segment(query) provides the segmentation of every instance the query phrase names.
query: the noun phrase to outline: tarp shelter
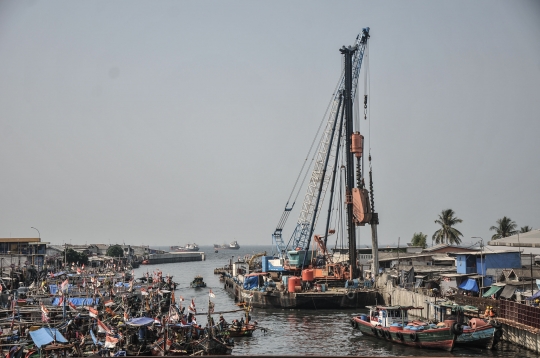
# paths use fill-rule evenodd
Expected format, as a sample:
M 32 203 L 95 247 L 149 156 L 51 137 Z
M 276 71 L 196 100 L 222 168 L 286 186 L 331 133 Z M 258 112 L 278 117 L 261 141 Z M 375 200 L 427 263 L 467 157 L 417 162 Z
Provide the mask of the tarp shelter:
M 38 348 L 40 348 L 45 345 L 49 344 L 55 341 L 62 343 L 66 343 L 68 342 L 63 336 L 57 329 L 53 328 L 44 327 L 44 328 L 29 332 L 32 339 Z
M 90 305 L 99 304 L 100 299 L 98 298 L 92 299 L 94 298 L 85 298 L 76 297 L 72 298 L 69 298 L 69 301 L 76 306 L 86 306 Z M 61 298 L 57 297 L 53 299 L 52 304 L 54 306 L 58 306 L 60 303 L 60 299 Z
M 517 288 L 516 286 L 510 285 L 506 285 L 501 294 L 500 293 L 500 298 L 511 299 L 515 292 Z
M 505 286 L 491 286 L 489 290 L 484 293 L 483 296 L 485 298 L 492 297 L 490 296 L 494 295 L 500 291 Z
M 479 292 L 478 286 L 475 279 L 468 278 L 468 279 L 462 282 L 459 287 L 461 289 L 474 292 Z
M 251 276 L 249 277 L 245 277 L 244 281 L 243 288 L 247 290 L 250 290 L 259 286 L 258 283 L 259 279 L 258 276 Z
M 535 294 L 530 297 L 526 298 L 526 300 L 532 300 L 538 298 L 540 298 L 540 290 L 535 293 Z
M 153 323 L 154 321 L 154 319 L 149 317 L 137 317 L 139 318 L 134 318 L 126 322 L 127 325 L 134 326 L 147 326 Z

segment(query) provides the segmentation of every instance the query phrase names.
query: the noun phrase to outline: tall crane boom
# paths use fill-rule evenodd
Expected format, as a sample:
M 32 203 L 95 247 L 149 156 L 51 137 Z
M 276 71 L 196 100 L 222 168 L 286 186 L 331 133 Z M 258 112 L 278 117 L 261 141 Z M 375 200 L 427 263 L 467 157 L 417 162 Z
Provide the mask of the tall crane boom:
M 286 207 L 281 219 L 273 235 L 273 239 L 277 247 L 279 253 L 283 255 L 289 247 L 294 250 L 303 250 L 307 249 L 318 219 L 331 176 L 325 174 L 331 172 L 334 166 L 334 160 L 336 153 L 336 148 L 339 144 L 338 133 L 335 129 L 339 110 L 341 105 L 341 96 L 345 88 L 345 76 L 342 74 L 338 87 L 333 99 L 330 114 L 323 134 L 319 143 L 314 165 L 313 169 L 296 226 L 289 243 L 286 246 L 282 237 L 282 230 L 291 209 Z M 357 88 L 359 75 L 367 44 L 369 37 L 369 27 L 365 27 L 357 37 L 354 46 L 356 50 L 353 55 L 352 62 L 352 83 L 351 96 L 354 101 Z

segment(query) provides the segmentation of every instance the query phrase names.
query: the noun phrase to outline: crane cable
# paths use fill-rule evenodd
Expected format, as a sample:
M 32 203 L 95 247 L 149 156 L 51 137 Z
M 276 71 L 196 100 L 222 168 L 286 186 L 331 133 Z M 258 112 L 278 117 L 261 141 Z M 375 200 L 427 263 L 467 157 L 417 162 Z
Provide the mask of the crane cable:
M 341 84 L 344 73 L 344 68 L 342 68 L 342 72 L 337 84 L 332 95 L 332 98 L 328 104 L 315 135 L 313 139 L 303 164 L 297 177 L 294 185 L 287 201 L 287 206 L 291 199 L 295 191 L 303 172 L 306 165 L 316 142 L 316 140 L 319 136 L 320 131 L 327 116 L 329 110 L 334 102 L 336 98 L 336 94 Z M 296 201 L 300 193 L 302 186 L 300 185 L 298 189 L 294 198 L 293 205 Z M 301 182 L 304 183 L 309 172 L 307 169 Z M 312 157 L 312 162 L 315 157 Z

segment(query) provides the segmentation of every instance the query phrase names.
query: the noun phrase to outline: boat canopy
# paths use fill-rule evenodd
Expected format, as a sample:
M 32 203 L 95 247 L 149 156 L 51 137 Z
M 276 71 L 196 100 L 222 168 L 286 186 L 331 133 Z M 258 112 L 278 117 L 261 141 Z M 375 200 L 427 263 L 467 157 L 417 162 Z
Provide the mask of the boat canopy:
M 40 348 L 45 345 L 49 344 L 53 342 L 68 343 L 68 342 L 65 338 L 56 328 L 51 328 L 45 327 L 43 328 L 29 332 L 32 339 L 38 348 Z
M 476 292 L 479 292 L 478 286 L 476 280 L 474 279 L 468 278 L 468 279 L 461 283 L 461 285 L 459 285 L 459 288 L 464 290 Z
M 484 293 L 483 296 L 485 298 L 487 298 L 495 294 L 501 290 L 505 286 L 491 286 L 489 290 Z
M 86 306 L 91 305 L 98 304 L 100 300 L 100 298 L 94 298 L 96 299 L 90 298 L 86 298 L 74 297 L 68 299 L 69 301 L 70 302 L 76 306 Z M 53 306 L 57 306 L 61 303 L 59 297 L 57 297 L 53 299 L 52 304 Z
M 535 293 L 535 294 L 530 297 L 526 298 L 526 300 L 532 300 L 538 298 L 540 298 L 540 290 Z
M 134 318 L 126 322 L 127 325 L 134 326 L 147 326 L 153 323 L 154 321 L 154 319 L 149 317 L 137 317 L 139 318 Z
M 420 309 L 424 309 L 424 307 L 406 306 L 367 306 L 365 307 L 370 309 L 389 310 L 401 310 Z

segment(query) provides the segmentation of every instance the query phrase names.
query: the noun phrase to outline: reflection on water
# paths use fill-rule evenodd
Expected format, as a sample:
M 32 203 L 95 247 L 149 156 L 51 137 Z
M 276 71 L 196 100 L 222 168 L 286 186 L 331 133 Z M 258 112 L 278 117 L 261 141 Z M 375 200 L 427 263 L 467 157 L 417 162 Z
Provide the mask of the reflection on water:
M 453 352 L 410 348 L 372 337 L 364 336 L 358 331 L 351 328 L 348 317 L 367 311 L 363 310 L 294 310 L 272 309 L 268 310 L 254 309 L 251 317 L 268 330 L 266 334 L 259 330 L 250 338 L 236 338 L 236 344 L 232 355 L 278 355 L 379 356 L 423 356 L 440 357 L 463 356 L 512 357 L 537 357 L 532 352 L 504 342 L 497 350 L 455 348 Z M 231 297 L 225 292 L 219 278 L 213 274 L 214 268 L 223 266 L 228 263 L 231 256 L 238 257 L 264 251 L 270 252 L 272 248 L 259 246 L 243 247 L 239 250 L 224 250 L 214 253 L 214 248 L 201 246 L 201 250 L 206 252 L 206 261 L 143 266 L 135 270 L 136 277 L 140 277 L 146 272 L 161 269 L 164 275 L 171 274 L 179 285 L 175 295 L 184 297 L 183 305 L 188 305 L 193 297 L 199 314 L 207 312 L 209 288 L 215 293 L 216 297 L 212 299 L 216 311 L 230 311 L 238 308 Z M 202 275 L 208 287 L 200 290 L 189 288 L 189 284 L 196 275 Z M 223 314 L 228 322 L 241 318 L 242 312 Z M 206 315 L 197 317 L 199 324 L 206 325 Z

